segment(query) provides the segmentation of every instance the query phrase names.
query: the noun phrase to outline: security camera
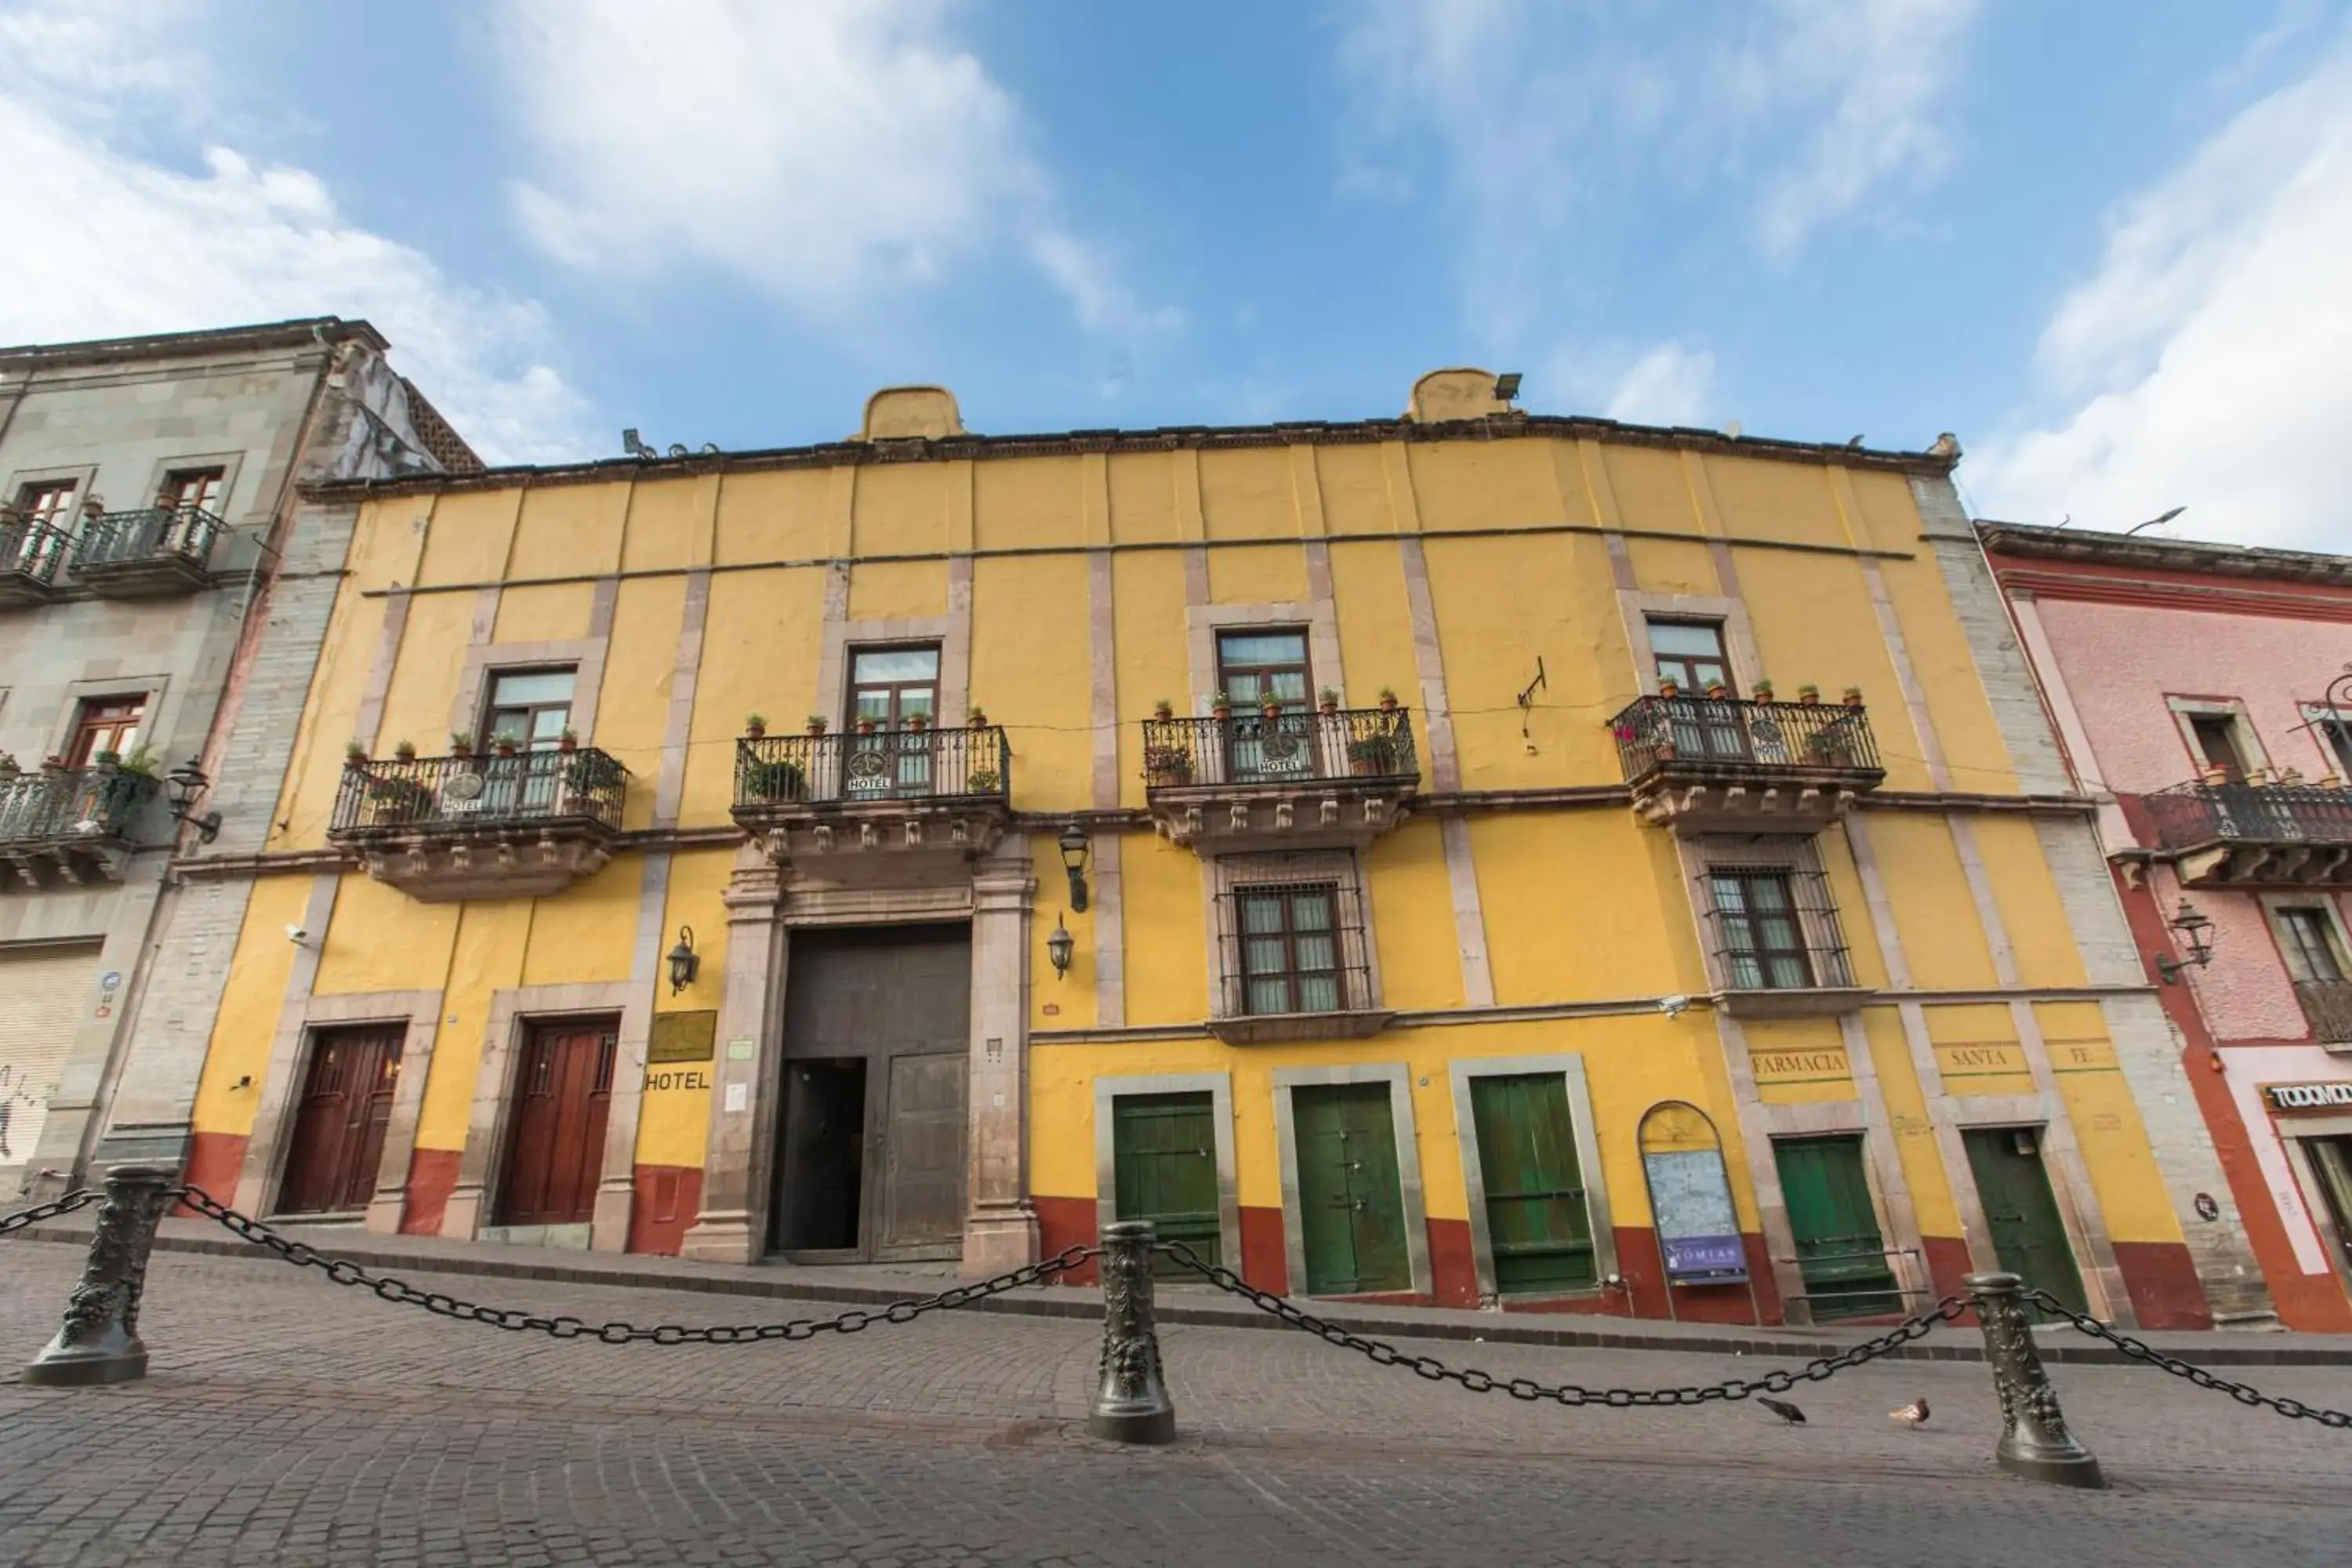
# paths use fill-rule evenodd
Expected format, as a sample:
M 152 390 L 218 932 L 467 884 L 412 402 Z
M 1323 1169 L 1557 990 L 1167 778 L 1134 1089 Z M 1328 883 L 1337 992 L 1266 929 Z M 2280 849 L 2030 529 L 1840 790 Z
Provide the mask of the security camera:
M 1689 1007 L 1690 999 L 1686 994 L 1677 994 L 1664 996 L 1659 1002 L 1660 1010 L 1671 1018 L 1678 1016 Z
M 295 924 L 288 924 L 285 929 L 288 939 L 299 946 L 308 940 L 310 934 L 305 928 Z

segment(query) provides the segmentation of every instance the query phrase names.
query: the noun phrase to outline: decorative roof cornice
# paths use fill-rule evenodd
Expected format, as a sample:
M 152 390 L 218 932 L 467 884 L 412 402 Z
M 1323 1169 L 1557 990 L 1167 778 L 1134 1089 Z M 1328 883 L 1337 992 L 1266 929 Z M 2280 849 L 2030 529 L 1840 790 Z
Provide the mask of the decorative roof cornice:
M 94 365 L 299 348 L 311 343 L 331 344 L 355 340 L 382 353 L 389 349 L 388 342 L 367 321 L 324 316 L 270 323 L 131 337 L 0 347 L 0 375 L 78 365 Z
M 2092 531 L 1978 520 L 1975 526 L 1988 553 L 2138 569 L 2352 587 L 2352 557 L 2201 542 L 2147 538 Z

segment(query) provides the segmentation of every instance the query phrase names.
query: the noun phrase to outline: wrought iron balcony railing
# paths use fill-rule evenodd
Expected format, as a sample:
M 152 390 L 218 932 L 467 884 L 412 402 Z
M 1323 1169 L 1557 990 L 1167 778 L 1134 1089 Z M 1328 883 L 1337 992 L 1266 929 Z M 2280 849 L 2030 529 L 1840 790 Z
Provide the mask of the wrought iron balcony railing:
M 741 738 L 737 744 L 735 805 L 739 816 L 793 812 L 800 808 L 930 801 L 948 803 L 1001 803 L 1009 799 L 1011 753 L 1002 726 Z
M 1152 720 L 1144 722 L 1146 784 L 1151 791 L 1203 786 L 1282 786 L 1352 780 L 1392 786 L 1417 783 L 1419 772 L 1410 716 L 1401 709 L 1296 712 Z
M 2228 843 L 2274 845 L 2352 846 L 2352 790 L 2304 784 L 2210 784 L 2193 781 L 2141 796 L 2160 841 L 2166 848 L 2187 849 Z
M 110 581 L 134 581 L 152 586 L 194 584 L 203 582 L 215 542 L 227 527 L 219 517 L 192 505 L 174 508 L 157 507 L 108 513 L 86 520 L 73 552 L 72 571 L 93 588 L 103 589 Z
M 344 840 L 418 837 L 563 825 L 615 832 L 620 828 L 628 773 L 618 761 L 600 750 L 584 748 L 484 756 L 421 758 L 354 763 L 345 767 L 331 822 L 330 837 Z
M 49 598 L 56 591 L 58 566 L 72 553 L 72 541 L 65 531 L 47 522 L 0 514 L 0 602 L 26 602 Z
M 138 811 L 156 792 L 157 781 L 148 774 L 109 768 L 46 770 L 0 775 L 0 854 L 17 854 L 59 847 L 97 847 L 127 839 Z
M 2332 1046 L 2352 1046 L 2352 980 L 2299 980 L 2294 985 L 2314 1041 Z
M 1630 784 L 1664 776 L 1729 782 L 1748 779 L 1829 780 L 1851 789 L 1874 787 L 1885 775 L 1865 709 L 1858 705 L 1769 702 L 1724 699 L 1645 696 L 1630 704 L 1611 721 L 1625 779 Z

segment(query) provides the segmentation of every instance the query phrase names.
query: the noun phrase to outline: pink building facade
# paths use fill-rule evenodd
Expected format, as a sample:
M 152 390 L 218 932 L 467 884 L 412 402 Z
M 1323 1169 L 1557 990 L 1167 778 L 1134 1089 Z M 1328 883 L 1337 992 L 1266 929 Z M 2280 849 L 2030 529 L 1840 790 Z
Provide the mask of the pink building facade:
M 2259 1259 L 2279 1323 L 2299 1330 L 2352 1331 L 2352 559 L 1986 522 L 1979 529 L 2079 786 L 2100 804 L 2100 834 L 2136 940 L 2181 1042 L 2182 1088 L 2195 1098 L 2230 1191 L 2199 1194 L 2191 1223 L 2225 1223 L 2234 1208 Z

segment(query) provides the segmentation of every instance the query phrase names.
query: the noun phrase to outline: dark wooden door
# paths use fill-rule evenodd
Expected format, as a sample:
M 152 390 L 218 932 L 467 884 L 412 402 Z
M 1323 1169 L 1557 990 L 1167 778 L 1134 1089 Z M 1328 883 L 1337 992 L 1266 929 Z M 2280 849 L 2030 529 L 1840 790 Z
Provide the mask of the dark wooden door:
M 1376 1083 L 1304 1087 L 1291 1090 L 1303 1247 L 1308 1294 L 1352 1294 L 1411 1290 L 1412 1282 L 1389 1086 Z
M 1120 1220 L 1150 1220 L 1161 1240 L 1181 1241 L 1207 1263 L 1222 1262 L 1221 1213 L 1214 1148 L 1213 1100 L 1210 1093 L 1120 1094 L 1112 1101 L 1116 1214 Z M 1187 1271 L 1164 1254 L 1155 1255 L 1155 1272 L 1180 1278 Z
M 1872 1203 L 1859 1135 L 1775 1140 L 1773 1148 L 1806 1296 L 1815 1320 L 1897 1312 L 1901 1304 Z
M 532 1026 L 526 1038 L 513 1094 L 503 1178 L 494 1222 L 502 1226 L 556 1226 L 591 1221 L 600 1173 L 617 1044 L 615 1020 L 554 1021 Z
M 856 1182 L 828 1178 L 825 1194 L 794 1194 L 786 1186 L 813 1168 L 800 1143 L 816 1134 L 788 1113 L 779 1121 L 774 1202 L 780 1214 L 797 1215 L 790 1227 L 773 1230 L 777 1245 L 789 1251 L 845 1260 L 958 1257 L 966 1197 L 971 964 L 969 927 L 911 926 L 794 931 L 789 958 L 783 1047 L 787 1076 L 803 1064 L 863 1062 L 863 1140 Z M 813 1211 L 823 1205 L 843 1212 L 820 1221 Z M 826 1237 L 828 1246 L 792 1238 Z
M 1469 1081 L 1496 1289 L 1505 1294 L 1587 1289 L 1598 1281 L 1595 1256 L 1563 1074 L 1549 1073 L 1519 1076 L 1480 1076 Z
M 1967 1129 L 1963 1140 L 2000 1269 L 2019 1275 L 2031 1286 L 2045 1289 L 2079 1313 L 2088 1310 L 2080 1275 L 2040 1152 L 2038 1132 L 2030 1129 Z
M 397 1024 L 320 1033 L 314 1039 L 277 1207 L 280 1213 L 347 1213 L 364 1209 L 373 1195 L 394 1091 L 404 1027 Z

